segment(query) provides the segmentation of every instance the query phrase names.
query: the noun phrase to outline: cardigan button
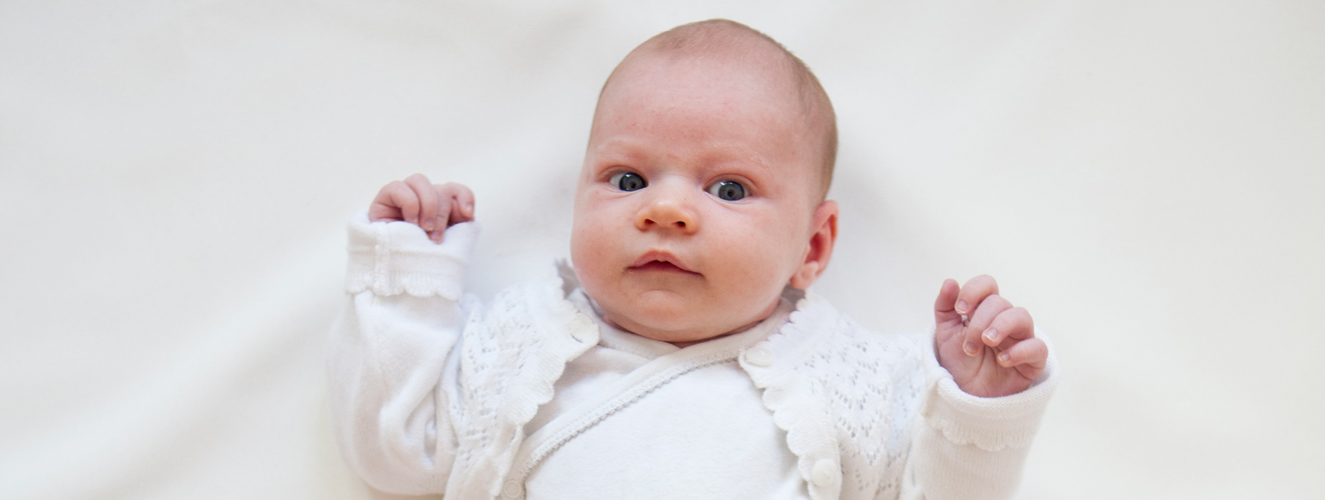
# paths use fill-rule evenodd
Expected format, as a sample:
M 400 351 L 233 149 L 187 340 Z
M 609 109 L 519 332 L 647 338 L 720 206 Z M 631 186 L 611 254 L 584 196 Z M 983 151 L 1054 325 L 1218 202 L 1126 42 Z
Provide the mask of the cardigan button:
M 502 495 L 509 499 L 517 499 L 521 497 L 523 493 L 523 487 L 519 482 L 512 480 L 505 483 L 502 489 Z
M 815 486 L 823 488 L 829 487 L 834 484 L 840 475 L 840 471 L 836 465 L 830 459 L 821 459 L 814 464 L 811 475 L 811 479 Z
M 593 333 L 596 326 L 592 320 L 582 313 L 575 316 L 571 321 L 570 327 L 572 337 L 578 341 L 583 342 L 590 342 L 593 338 Z
M 760 367 L 767 367 L 773 364 L 774 358 L 773 352 L 764 347 L 756 347 L 745 352 L 744 356 L 747 363 Z

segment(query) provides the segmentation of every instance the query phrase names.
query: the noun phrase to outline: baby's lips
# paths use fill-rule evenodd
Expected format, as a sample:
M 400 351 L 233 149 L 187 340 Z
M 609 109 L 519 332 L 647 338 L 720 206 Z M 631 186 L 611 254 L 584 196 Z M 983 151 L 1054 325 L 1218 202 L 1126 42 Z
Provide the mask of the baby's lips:
M 685 265 L 681 260 L 673 254 L 669 252 L 658 250 L 650 250 L 635 260 L 630 267 L 633 268 L 640 268 L 655 262 L 660 262 L 672 265 L 683 271 L 691 273 L 700 274 Z

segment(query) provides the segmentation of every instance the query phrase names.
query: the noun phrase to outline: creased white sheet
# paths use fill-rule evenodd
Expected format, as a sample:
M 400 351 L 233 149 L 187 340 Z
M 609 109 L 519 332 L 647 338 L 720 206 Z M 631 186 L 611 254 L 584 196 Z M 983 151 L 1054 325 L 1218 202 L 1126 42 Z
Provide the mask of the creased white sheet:
M 1325 370 L 1315 357 L 1325 349 L 1319 318 L 1325 255 L 1325 5 L 1318 2 L 1029 1 L 885 2 L 298 2 L 134 0 L 108 3 L 0 1 L 0 313 L 0 499 L 388 498 L 367 488 L 341 463 L 327 427 L 323 341 L 341 294 L 345 221 L 383 184 L 417 171 L 472 186 L 485 229 L 469 284 L 482 297 L 567 255 L 573 188 L 597 91 L 617 60 L 646 37 L 683 22 L 725 16 L 764 30 L 803 58 L 822 80 L 837 108 L 842 145 L 833 196 L 842 204 L 841 236 L 831 267 L 815 289 L 865 325 L 882 330 L 925 330 L 940 280 L 988 273 L 1054 337 L 1064 376 L 1031 454 L 1020 499 L 1320 498 L 1325 492 Z

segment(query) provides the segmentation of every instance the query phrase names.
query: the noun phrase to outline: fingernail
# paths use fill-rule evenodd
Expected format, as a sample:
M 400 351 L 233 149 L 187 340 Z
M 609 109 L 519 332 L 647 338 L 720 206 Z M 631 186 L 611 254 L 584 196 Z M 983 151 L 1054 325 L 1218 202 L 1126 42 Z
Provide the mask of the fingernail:
M 998 360 L 1000 365 L 1007 366 L 1010 362 L 1010 354 L 1006 352 L 998 354 Z
M 473 214 L 474 208 L 474 204 L 472 203 L 467 203 L 465 207 L 466 213 L 469 214 Z
M 433 220 L 427 220 L 423 221 L 423 228 L 427 231 L 431 232 L 434 228 L 434 224 Z
M 995 328 L 991 328 L 986 329 L 983 333 L 983 337 L 988 340 L 996 343 L 999 341 L 998 336 L 998 332 Z
M 958 300 L 956 304 L 956 311 L 963 314 L 967 312 L 968 305 L 966 301 L 962 300 Z
M 966 355 L 971 356 L 975 356 L 979 352 L 977 346 L 972 342 L 967 341 L 963 345 L 963 350 Z

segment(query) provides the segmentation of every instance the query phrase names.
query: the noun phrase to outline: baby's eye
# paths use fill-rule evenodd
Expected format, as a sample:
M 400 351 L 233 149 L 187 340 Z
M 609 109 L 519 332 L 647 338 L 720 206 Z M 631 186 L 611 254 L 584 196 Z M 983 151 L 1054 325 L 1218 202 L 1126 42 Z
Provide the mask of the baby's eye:
M 630 172 L 620 172 L 613 175 L 609 178 L 609 183 L 623 191 L 633 191 L 641 189 L 647 186 L 647 182 L 638 174 Z
M 735 181 L 726 180 L 715 183 L 708 188 L 709 193 L 723 200 L 730 201 L 736 201 L 742 199 L 746 196 L 746 190 L 741 184 Z

